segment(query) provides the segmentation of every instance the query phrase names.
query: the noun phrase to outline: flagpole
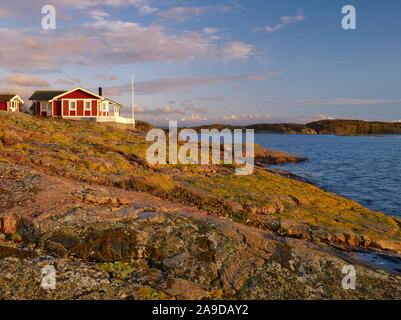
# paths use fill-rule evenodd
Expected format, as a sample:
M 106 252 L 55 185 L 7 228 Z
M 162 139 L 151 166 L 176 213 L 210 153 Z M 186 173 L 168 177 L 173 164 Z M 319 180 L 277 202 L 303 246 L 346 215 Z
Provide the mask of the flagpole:
M 134 73 L 132 73 L 132 107 L 131 109 L 132 113 L 131 115 L 134 126 L 135 126 L 135 106 L 134 89 Z

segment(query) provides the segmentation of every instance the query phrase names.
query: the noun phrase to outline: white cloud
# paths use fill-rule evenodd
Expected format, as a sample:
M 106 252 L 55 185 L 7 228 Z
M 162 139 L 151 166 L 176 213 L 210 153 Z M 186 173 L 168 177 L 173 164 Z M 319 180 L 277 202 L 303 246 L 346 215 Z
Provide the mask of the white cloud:
M 184 22 L 191 18 L 198 16 L 202 16 L 208 8 L 209 7 L 175 7 L 164 11 L 160 11 L 158 12 L 158 16 L 163 19 L 176 21 L 179 22 Z
M 41 77 L 36 77 L 28 75 L 22 74 L 12 74 L 5 78 L 0 79 L 0 81 L 10 86 L 14 86 L 33 87 L 50 87 L 50 83 L 45 79 Z
M 94 9 L 89 12 L 89 15 L 96 20 L 104 20 L 106 16 L 107 18 L 109 15 L 108 13 L 101 9 Z
M 189 108 L 174 108 L 167 106 L 160 108 L 152 108 L 136 104 L 135 107 L 135 112 L 138 116 L 139 119 L 159 124 L 164 124 L 171 120 L 177 120 L 181 122 L 181 124 L 198 124 L 209 120 L 204 116 L 206 108 L 199 108 L 195 107 Z M 130 112 L 128 108 L 122 112 Z M 199 114 L 195 114 L 198 112 Z
M 208 13 L 218 12 L 223 13 L 230 11 L 232 7 L 224 6 L 212 6 L 190 7 L 179 6 L 162 11 L 158 11 L 158 16 L 162 19 L 171 21 L 176 22 L 184 22 L 192 18 L 202 16 Z
M 149 0 L 54 0 L 54 4 L 58 4 L 61 6 L 71 6 L 77 9 L 84 9 L 102 6 L 120 7 L 127 6 L 133 6 L 138 9 L 141 14 L 150 14 L 158 10 L 157 9 L 150 7 Z
M 65 79 L 59 78 L 54 82 L 59 83 L 65 85 L 72 86 L 70 87 L 75 86 L 80 83 L 80 79 L 76 78 Z
M 20 72 L 26 72 L 34 70 L 55 70 L 59 69 L 61 62 L 65 64 L 69 62 L 79 62 L 82 58 L 82 54 L 86 51 L 85 47 L 90 44 L 91 40 L 78 34 L 66 34 L 62 37 L 50 36 L 39 31 L 35 30 L 30 31 L 22 30 L 15 30 L 4 28 L 0 28 L 0 39 L 2 39 L 2 44 L 0 47 L 0 65 L 3 69 Z M 58 51 L 58 55 L 53 53 Z M 90 45 L 97 46 L 94 43 Z
M 192 114 L 190 117 L 182 117 L 180 120 L 180 121 L 188 123 L 189 122 L 193 124 L 195 123 L 199 123 L 204 122 L 208 120 L 206 117 L 204 117 L 197 115 Z
M 278 75 L 277 73 L 271 72 L 266 73 L 227 76 L 196 77 L 166 78 L 157 79 L 136 83 L 135 90 L 138 94 L 154 94 L 173 91 L 178 91 L 191 89 L 192 87 L 203 86 L 211 86 L 234 82 L 249 81 L 262 81 Z M 121 95 L 122 93 L 131 91 L 131 84 L 128 84 L 119 86 L 107 88 L 105 92 L 110 95 Z
M 318 99 L 314 99 L 296 100 L 295 102 L 304 104 L 317 105 L 370 105 L 381 104 L 400 103 L 401 99 L 375 99 L 353 98 L 342 98 L 326 99 L 322 99 L 316 98 Z
M 37 29 L 21 30 L 16 30 L 4 28 L 0 28 L 0 38 L 2 42 L 0 49 L 0 64 L 2 68 L 13 72 L 56 71 L 60 69 L 62 65 L 74 64 L 95 66 L 102 65 L 115 65 L 150 62 L 166 62 L 199 60 L 228 61 L 247 59 L 252 53 L 253 49 L 251 45 L 238 41 L 233 41 L 221 44 L 216 43 L 213 39 L 196 32 L 170 33 L 163 27 L 159 25 L 142 26 L 138 23 L 104 20 L 101 14 L 98 20 L 69 28 L 59 30 L 55 33 L 44 33 Z
M 33 93 L 33 89 L 28 87 L 21 86 L 15 85 L 0 85 L 0 92 L 2 93 L 17 94 L 23 99 L 25 103 L 28 103 L 28 99 L 31 95 Z
M 269 32 L 273 32 L 282 29 L 289 24 L 305 21 L 306 17 L 303 12 L 302 9 L 298 9 L 297 12 L 296 16 L 284 16 L 280 17 L 281 23 L 278 24 L 273 26 L 266 25 L 264 28 L 259 27 L 252 30 L 254 31 L 258 31 L 265 30 Z
M 334 106 L 341 105 L 371 105 L 382 104 L 401 103 L 401 98 L 390 99 L 384 98 L 312 98 L 308 99 L 284 100 L 272 100 L 268 103 L 277 104 L 300 105 L 306 105 L 304 106 L 313 105 L 311 106 L 328 105 Z
M 0 18 L 8 18 L 13 15 L 13 11 L 7 8 L 0 8 Z
M 205 34 L 210 35 L 215 34 L 218 30 L 216 28 L 212 28 L 208 27 L 209 28 L 204 28 L 203 31 Z
M 157 61 L 190 61 L 196 59 L 222 59 L 227 60 L 244 59 L 248 57 L 252 50 L 252 46 L 246 44 L 241 42 L 229 42 L 224 44 L 220 47 L 210 39 L 202 37 L 199 33 L 193 32 L 189 32 L 181 34 L 168 34 L 163 26 L 153 25 L 147 27 L 143 27 L 136 23 L 117 21 L 97 21 L 83 26 L 89 30 L 87 37 L 93 42 L 99 43 L 100 48 L 96 48 L 96 50 L 93 54 L 97 55 L 96 61 L 100 61 L 104 63 L 116 62 L 120 63 L 131 63 Z
M 97 78 L 108 81 L 112 81 L 117 79 L 117 76 L 113 74 L 114 75 L 109 75 L 100 74 L 96 75 Z
M 210 101 L 219 102 L 224 101 L 227 99 L 223 96 L 219 95 L 220 96 L 212 96 L 198 97 L 197 99 L 205 101 Z
M 10 18 L 18 20 L 22 24 L 40 23 L 41 15 L 40 16 L 41 9 L 44 5 L 49 4 L 55 6 L 57 11 L 57 18 L 63 20 L 69 21 L 75 19 L 79 16 L 91 16 L 97 19 L 101 19 L 108 15 L 104 10 L 105 7 L 112 7 L 116 8 L 125 7 L 135 7 L 140 15 L 148 15 L 157 11 L 158 9 L 150 6 L 151 0 L 54 0 L 47 2 L 43 0 L 19 0 L 17 1 L 7 1 L 6 8 L 0 8 L 0 18 Z
M 284 115 L 276 116 L 268 114 L 253 114 L 244 113 L 240 114 L 233 114 L 229 116 L 224 116 L 220 118 L 214 119 L 215 123 L 223 121 L 228 124 L 234 124 L 241 125 L 246 124 L 269 123 L 298 123 L 302 124 L 320 120 L 324 120 L 333 119 L 333 117 L 327 115 L 321 114 L 316 114 L 309 116 L 302 117 L 296 116 L 292 116 Z
M 221 49 L 221 54 L 226 61 L 233 60 L 245 59 L 248 58 L 251 53 L 253 48 L 252 45 L 249 45 L 242 42 L 229 42 L 225 44 L 224 45 Z
M 136 103 L 135 108 L 135 112 L 141 114 L 156 116 L 169 115 L 185 115 L 187 112 L 183 109 L 175 108 L 169 107 L 171 106 L 166 106 L 159 108 L 149 108 L 145 106 L 137 105 Z

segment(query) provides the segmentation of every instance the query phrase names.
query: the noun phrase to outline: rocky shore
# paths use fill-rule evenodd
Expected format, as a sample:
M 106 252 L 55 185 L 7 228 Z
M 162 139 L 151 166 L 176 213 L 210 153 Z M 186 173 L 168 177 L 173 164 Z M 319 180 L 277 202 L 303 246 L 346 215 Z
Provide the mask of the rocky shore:
M 285 237 L 210 215 L 191 207 L 172 203 L 142 192 L 126 191 L 110 187 L 90 186 L 67 179 L 45 175 L 16 165 L 1 164 L 2 175 L 9 172 L 8 183 L 15 177 L 17 183 L 25 187 L 13 193 L 13 197 L 21 192 L 18 202 L 22 201 L 30 205 L 9 207 L 3 219 L 2 230 L 5 234 L 0 243 L 0 297 L 4 299 L 220 299 L 224 298 L 251 299 L 321 299 L 400 298 L 401 276 L 375 268 L 355 259 L 345 251 L 337 248 Z M 355 265 L 358 273 L 358 290 L 345 290 L 341 288 L 342 266 L 350 264 Z M 41 286 L 41 267 L 52 264 L 57 270 L 57 290 L 44 290 Z M 26 188 L 36 190 L 34 200 Z
M 254 174 L 246 177 L 235 176 L 230 166 L 149 166 L 143 158 L 147 145 L 142 131 L 127 132 L 97 124 L 34 118 L 27 115 L 0 113 L 0 299 L 401 299 L 401 275 L 362 261 L 355 251 L 363 249 L 398 259 L 401 252 L 401 221 L 364 208 L 354 202 L 325 192 L 309 184 L 283 177 L 278 173 L 267 171 L 263 168 L 256 169 Z M 46 265 L 55 266 L 57 283 L 55 291 L 42 289 L 42 268 Z M 345 290 L 342 286 L 344 265 L 354 265 L 357 273 L 356 290 Z M 269 151 L 261 151 L 266 160 Z
M 271 150 L 268 150 L 256 144 L 255 147 L 255 161 L 256 163 L 265 164 L 272 164 L 293 163 L 297 163 L 309 160 L 306 158 L 295 155 L 292 155 L 284 152 Z

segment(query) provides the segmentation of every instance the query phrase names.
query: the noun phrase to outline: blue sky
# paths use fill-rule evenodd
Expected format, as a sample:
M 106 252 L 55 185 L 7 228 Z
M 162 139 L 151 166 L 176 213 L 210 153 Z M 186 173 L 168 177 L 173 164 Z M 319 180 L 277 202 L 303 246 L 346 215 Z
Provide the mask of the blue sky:
M 327 118 L 351 118 L 369 120 L 397 121 L 401 119 L 401 40 L 401 1 L 387 0 L 382 2 L 365 0 L 337 1 L 299 0 L 261 1 L 223 0 L 219 1 L 149 0 L 23 0 L 12 2 L 0 0 L 0 91 L 15 91 L 26 98 L 36 89 L 69 89 L 78 85 L 92 90 L 101 85 L 107 95 L 130 108 L 130 73 L 135 72 L 136 88 L 137 118 L 163 125 L 169 120 L 178 120 L 180 124 L 193 125 L 203 123 L 307 122 Z M 354 5 L 357 15 L 357 30 L 345 30 L 341 28 L 341 8 L 348 4 Z M 42 30 L 41 7 L 50 4 L 56 6 L 57 30 Z

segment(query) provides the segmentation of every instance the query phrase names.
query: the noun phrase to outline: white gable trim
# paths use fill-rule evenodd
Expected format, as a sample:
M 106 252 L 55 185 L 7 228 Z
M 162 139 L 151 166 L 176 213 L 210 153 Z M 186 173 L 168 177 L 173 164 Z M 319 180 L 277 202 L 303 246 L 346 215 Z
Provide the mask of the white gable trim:
M 14 96 L 14 97 L 9 100 L 12 101 L 16 99 L 20 100 L 20 101 L 23 105 L 24 102 L 21 97 L 20 97 L 17 95 Z
M 81 87 L 77 87 L 75 88 L 70 90 L 52 98 L 53 99 L 49 100 L 51 102 L 63 96 L 78 90 L 81 90 L 87 93 L 96 97 L 101 100 L 106 100 L 111 103 L 115 105 L 119 108 L 123 108 L 123 105 L 104 97 L 97 94 L 93 92 L 88 90 Z M 84 99 L 76 99 L 79 100 L 86 100 Z
M 61 97 L 68 94 L 73 92 L 79 90 L 83 91 L 98 98 L 99 99 L 105 99 L 104 97 L 100 96 L 97 94 L 81 87 L 77 87 L 75 88 L 70 90 L 52 98 L 50 101 L 52 102 L 52 101 Z M 83 99 L 79 99 L 77 100 L 81 100 Z

